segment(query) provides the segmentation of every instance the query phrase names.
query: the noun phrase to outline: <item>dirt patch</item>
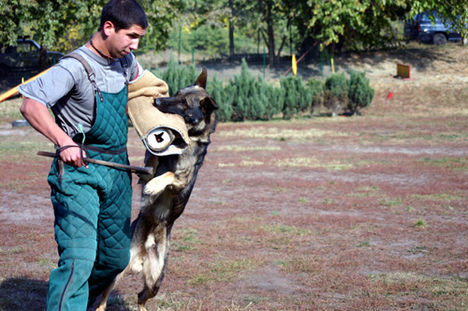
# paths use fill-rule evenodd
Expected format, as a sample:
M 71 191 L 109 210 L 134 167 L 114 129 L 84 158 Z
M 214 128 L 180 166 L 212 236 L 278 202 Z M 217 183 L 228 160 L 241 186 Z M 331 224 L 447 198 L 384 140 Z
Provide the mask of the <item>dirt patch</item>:
M 381 52 L 347 59 L 350 66 L 367 69 L 376 93 L 374 101 L 361 117 L 315 117 L 289 121 L 226 123 L 219 124 L 186 211 L 175 224 L 167 274 L 158 297 L 148 303 L 149 310 L 464 310 L 468 304 L 468 111 L 467 104 L 468 48 L 453 45 L 399 54 Z M 38 148 L 47 149 L 52 146 L 30 128 L 0 128 L 0 186 L 0 233 L 1 239 L 0 310 L 27 310 L 43 310 L 49 270 L 55 266 L 57 258 L 52 226 L 53 218 L 46 179 L 50 160 L 34 156 Z M 141 286 L 138 276 L 129 276 L 122 281 L 111 298 L 109 310 L 134 310 L 136 293 Z M 395 60 L 412 63 L 415 68 L 414 80 L 404 81 L 392 78 Z M 143 149 L 132 127 L 129 148 L 132 164 L 141 166 Z M 138 213 L 139 187 L 134 178 L 134 214 Z M 395 93 L 391 100 L 385 99 L 389 89 Z

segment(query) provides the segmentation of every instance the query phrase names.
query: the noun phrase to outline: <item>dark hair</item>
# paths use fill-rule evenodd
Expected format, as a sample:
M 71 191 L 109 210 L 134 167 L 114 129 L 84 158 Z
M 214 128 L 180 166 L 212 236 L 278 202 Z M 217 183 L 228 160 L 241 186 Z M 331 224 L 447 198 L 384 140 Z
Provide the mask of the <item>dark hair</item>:
M 101 20 L 100 25 L 98 31 L 102 30 L 105 22 L 109 21 L 113 23 L 117 32 L 121 29 L 129 29 L 133 25 L 137 25 L 146 30 L 148 23 L 146 14 L 143 9 L 137 1 L 133 0 L 110 0 L 103 8 L 101 15 Z

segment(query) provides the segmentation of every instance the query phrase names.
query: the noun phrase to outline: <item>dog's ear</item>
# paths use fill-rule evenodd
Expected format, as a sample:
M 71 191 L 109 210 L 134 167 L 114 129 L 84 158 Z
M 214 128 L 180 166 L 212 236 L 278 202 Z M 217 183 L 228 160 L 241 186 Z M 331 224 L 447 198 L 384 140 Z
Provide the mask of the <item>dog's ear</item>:
M 213 98 L 209 96 L 208 96 L 203 100 L 202 105 L 204 105 L 206 110 L 211 111 L 217 110 L 219 107 Z
M 207 69 L 204 67 L 203 66 L 202 72 L 197 79 L 197 80 L 194 85 L 197 85 L 203 88 L 204 89 L 206 89 L 207 73 Z

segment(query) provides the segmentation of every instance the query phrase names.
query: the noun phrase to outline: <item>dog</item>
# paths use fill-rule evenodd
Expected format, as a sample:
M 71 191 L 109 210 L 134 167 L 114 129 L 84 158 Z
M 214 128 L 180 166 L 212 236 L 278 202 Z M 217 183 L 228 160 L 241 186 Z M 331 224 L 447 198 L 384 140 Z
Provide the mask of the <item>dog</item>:
M 216 113 L 218 106 L 215 101 L 206 91 L 207 70 L 203 68 L 202 72 L 193 86 L 186 87 L 178 91 L 173 97 L 159 98 L 155 99 L 154 104 L 161 112 L 177 114 L 183 117 L 188 130 L 190 142 L 188 146 L 182 154 L 159 157 L 147 151 L 145 155 L 145 166 L 153 166 L 155 172 L 154 176 L 140 176 L 140 181 L 143 185 L 142 193 L 143 205 L 138 216 L 131 225 L 132 238 L 130 252 L 131 256 L 129 264 L 125 270 L 116 278 L 116 282 L 127 272 L 143 273 L 144 288 L 138 295 L 138 311 L 146 311 L 145 305 L 148 300 L 156 296 L 163 280 L 166 269 L 172 225 L 183 212 L 188 201 L 196 181 L 198 172 L 202 165 L 210 142 L 210 135 L 215 132 L 217 122 Z M 115 283 L 102 294 L 96 311 L 105 311 L 107 300 Z

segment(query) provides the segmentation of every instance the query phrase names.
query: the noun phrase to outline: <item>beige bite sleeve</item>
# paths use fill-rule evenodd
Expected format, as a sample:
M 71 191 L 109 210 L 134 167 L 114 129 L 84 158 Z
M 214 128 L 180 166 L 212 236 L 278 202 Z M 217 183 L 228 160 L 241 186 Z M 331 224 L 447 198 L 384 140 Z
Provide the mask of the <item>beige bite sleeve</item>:
M 130 83 L 128 87 L 128 114 L 139 136 L 142 140 L 147 150 L 156 155 L 161 156 L 182 153 L 189 144 L 189 138 L 186 126 L 184 120 L 181 116 L 175 114 L 163 113 L 156 108 L 153 104 L 155 98 L 168 96 L 168 85 L 149 71 L 145 71 L 141 77 L 134 82 Z

